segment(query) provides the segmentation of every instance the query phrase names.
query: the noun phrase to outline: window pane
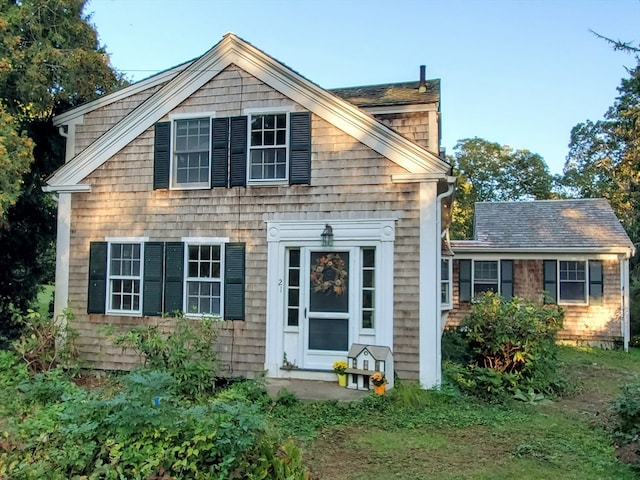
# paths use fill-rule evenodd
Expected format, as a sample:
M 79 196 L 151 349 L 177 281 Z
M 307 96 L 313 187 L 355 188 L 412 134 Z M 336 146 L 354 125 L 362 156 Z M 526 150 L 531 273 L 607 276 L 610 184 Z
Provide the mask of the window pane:
M 567 301 L 585 301 L 586 296 L 585 293 L 585 282 L 560 282 L 560 299 Z
M 289 285 L 292 286 L 299 286 L 300 284 L 300 274 L 299 270 L 291 269 L 289 271 Z

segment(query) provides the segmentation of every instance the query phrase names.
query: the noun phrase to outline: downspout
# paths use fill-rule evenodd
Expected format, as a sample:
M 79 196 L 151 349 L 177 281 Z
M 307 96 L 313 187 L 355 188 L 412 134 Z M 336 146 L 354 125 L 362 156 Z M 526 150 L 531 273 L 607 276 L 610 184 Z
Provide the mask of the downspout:
M 457 178 L 454 176 L 449 176 L 446 178 L 448 185 L 448 189 L 436 197 L 437 211 L 436 218 L 437 226 L 437 230 L 440 240 L 437 249 L 437 258 L 436 279 L 438 292 L 439 290 L 440 292 L 442 279 L 441 273 L 442 255 L 442 200 L 452 195 L 455 189 L 456 182 Z M 444 324 L 442 321 L 442 302 L 441 295 L 439 294 L 436 302 L 438 318 L 437 333 L 438 337 L 441 337 L 444 328 Z

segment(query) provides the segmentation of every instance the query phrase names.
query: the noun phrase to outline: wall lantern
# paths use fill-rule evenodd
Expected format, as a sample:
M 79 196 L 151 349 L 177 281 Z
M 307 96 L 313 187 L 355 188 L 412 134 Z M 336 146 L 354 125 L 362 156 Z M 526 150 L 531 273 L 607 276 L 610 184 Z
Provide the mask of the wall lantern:
M 332 227 L 330 225 L 326 224 L 325 228 L 321 235 L 322 242 L 322 246 L 333 246 L 333 237 L 334 239 Z

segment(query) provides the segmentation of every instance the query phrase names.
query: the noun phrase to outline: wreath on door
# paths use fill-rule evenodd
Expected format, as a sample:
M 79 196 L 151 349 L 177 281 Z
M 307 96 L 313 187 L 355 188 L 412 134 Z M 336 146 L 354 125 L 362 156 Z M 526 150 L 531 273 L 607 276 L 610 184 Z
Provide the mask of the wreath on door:
M 334 293 L 337 295 L 343 295 L 346 289 L 346 282 L 347 272 L 344 260 L 337 254 L 330 253 L 330 254 L 319 256 L 312 266 L 310 276 L 313 287 L 313 291 L 327 294 Z

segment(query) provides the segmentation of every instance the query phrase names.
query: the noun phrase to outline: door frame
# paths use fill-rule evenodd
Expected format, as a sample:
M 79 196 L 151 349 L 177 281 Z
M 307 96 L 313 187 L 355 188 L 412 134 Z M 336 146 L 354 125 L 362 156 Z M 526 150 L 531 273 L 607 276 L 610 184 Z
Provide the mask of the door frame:
M 354 326 L 350 330 L 350 344 L 362 342 L 393 347 L 393 306 L 395 219 L 331 219 L 324 218 L 316 220 L 267 220 L 267 271 L 265 353 L 265 369 L 269 378 L 306 378 L 317 379 L 332 378 L 331 363 L 340 356 L 335 354 L 322 365 L 318 365 L 314 368 L 296 368 L 303 362 L 303 348 L 307 339 L 301 326 L 292 327 L 286 326 L 286 259 L 289 248 L 335 251 L 350 249 L 358 254 L 360 247 L 372 246 L 376 248 L 376 323 L 374 329 L 362 329 L 355 323 L 360 320 L 356 312 L 352 312 Z M 334 236 L 333 247 L 322 247 L 321 234 L 327 224 L 332 225 Z M 289 370 L 282 368 L 285 352 L 288 361 L 297 367 Z

